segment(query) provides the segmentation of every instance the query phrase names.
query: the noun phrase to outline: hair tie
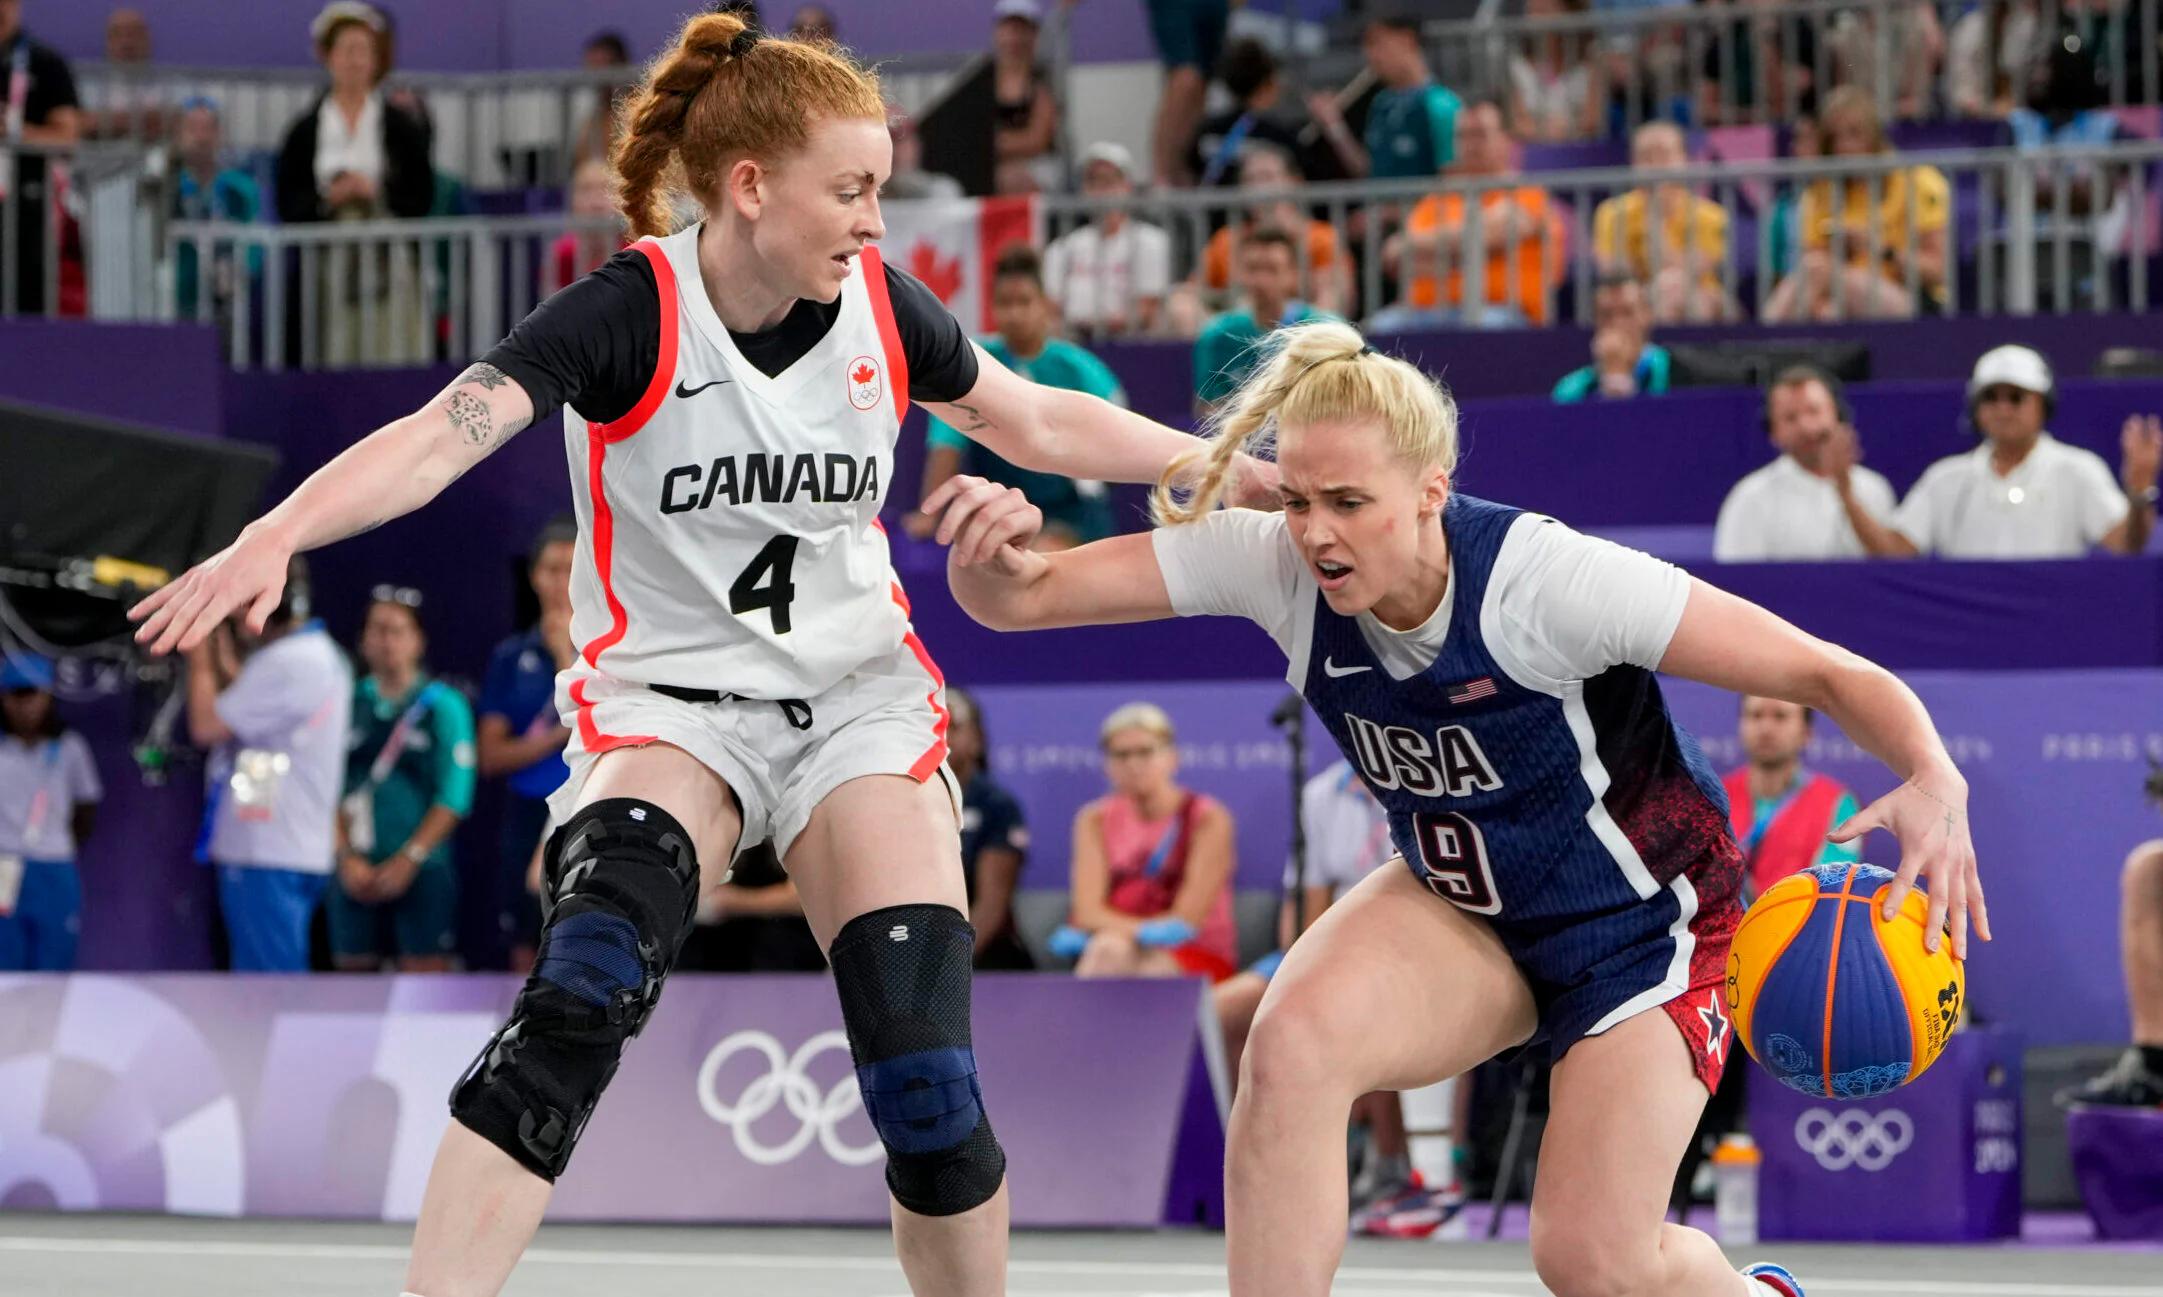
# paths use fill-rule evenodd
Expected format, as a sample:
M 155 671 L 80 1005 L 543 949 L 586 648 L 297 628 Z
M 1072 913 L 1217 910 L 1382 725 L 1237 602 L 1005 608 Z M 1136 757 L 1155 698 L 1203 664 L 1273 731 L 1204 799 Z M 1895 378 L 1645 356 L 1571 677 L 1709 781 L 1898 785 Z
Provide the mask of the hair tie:
M 1375 354 L 1376 350 L 1371 344 L 1365 344 L 1356 352 L 1326 356 L 1310 362 L 1286 384 L 1286 391 L 1298 384 L 1314 369 L 1321 365 L 1337 361 L 1353 361 L 1368 355 Z
M 744 58 L 760 39 L 759 32 L 747 26 L 732 38 L 728 51 L 732 58 Z

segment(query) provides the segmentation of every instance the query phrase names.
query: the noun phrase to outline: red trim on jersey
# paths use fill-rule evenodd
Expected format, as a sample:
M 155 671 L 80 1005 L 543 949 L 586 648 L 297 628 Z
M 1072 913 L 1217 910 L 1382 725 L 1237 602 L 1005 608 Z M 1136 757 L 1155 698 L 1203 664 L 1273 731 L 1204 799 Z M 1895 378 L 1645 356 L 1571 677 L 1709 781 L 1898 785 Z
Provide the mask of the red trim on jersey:
M 637 405 L 617 420 L 589 425 L 588 485 L 592 516 L 592 538 L 595 566 L 611 621 L 609 629 L 585 645 L 581 653 L 589 665 L 597 666 L 599 654 L 623 639 L 628 629 L 627 614 L 612 585 L 613 513 L 606 496 L 603 471 L 607 447 L 630 437 L 648 422 L 666 397 L 677 366 L 680 310 L 674 271 L 666 255 L 652 239 L 643 239 L 632 245 L 650 261 L 657 285 L 661 331 L 655 371 Z
M 605 734 L 599 730 L 592 717 L 593 704 L 585 696 L 586 679 L 573 681 L 569 693 L 577 709 L 576 719 L 582 746 L 590 754 L 598 754 L 619 747 L 644 745 L 656 742 L 656 735 L 630 735 L 624 736 Z
M 653 239 L 642 239 L 631 245 L 649 260 L 655 277 L 661 326 L 656 368 L 638 403 L 621 417 L 607 423 L 590 425 L 589 434 L 611 444 L 635 434 L 652 416 L 668 394 L 677 364 L 680 308 L 675 273 L 667 256 Z
M 908 405 L 908 367 L 895 320 L 881 257 L 876 246 L 866 244 L 860 259 L 871 307 L 887 363 L 887 376 L 894 398 L 897 423 L 906 417 Z
M 940 700 L 940 692 L 944 686 L 944 676 L 913 629 L 904 636 L 904 644 L 910 649 L 932 680 L 932 687 L 926 697 L 936 715 L 931 746 L 913 763 L 908 772 L 911 777 L 920 783 L 928 779 L 945 759 L 948 751 L 946 738 L 950 721 L 950 713 Z M 898 579 L 890 587 L 892 599 L 906 617 L 910 612 L 910 603 Z

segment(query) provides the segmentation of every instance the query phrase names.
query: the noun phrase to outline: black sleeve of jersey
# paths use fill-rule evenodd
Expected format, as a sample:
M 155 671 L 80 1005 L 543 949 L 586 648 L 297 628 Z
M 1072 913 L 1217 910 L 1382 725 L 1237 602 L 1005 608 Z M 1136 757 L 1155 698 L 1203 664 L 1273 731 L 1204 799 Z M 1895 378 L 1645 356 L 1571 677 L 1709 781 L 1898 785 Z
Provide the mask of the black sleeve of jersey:
M 914 276 L 889 264 L 885 268 L 890 299 L 908 368 L 908 394 L 911 400 L 945 402 L 961 399 L 976 385 L 979 365 L 967 333 L 934 293 Z
M 651 264 L 642 252 L 626 248 L 594 271 L 568 285 L 536 308 L 481 359 L 516 380 L 533 401 L 535 423 L 567 404 L 590 422 L 607 422 L 624 416 L 639 402 L 658 364 L 661 325 L 658 289 Z

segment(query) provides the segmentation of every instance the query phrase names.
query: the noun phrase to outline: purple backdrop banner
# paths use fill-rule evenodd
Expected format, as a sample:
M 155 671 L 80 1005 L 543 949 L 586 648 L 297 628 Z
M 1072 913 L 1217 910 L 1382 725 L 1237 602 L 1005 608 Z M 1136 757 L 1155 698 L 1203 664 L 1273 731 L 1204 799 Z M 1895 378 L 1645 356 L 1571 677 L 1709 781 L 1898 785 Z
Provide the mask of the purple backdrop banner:
M 210 437 L 225 435 L 220 383 L 223 372 L 216 331 L 208 325 L 128 325 L 69 321 L 54 322 L 0 318 L 0 398 Z
M 0 977 L 0 1210 L 45 1208 L 404 1220 L 415 1216 L 455 1080 L 507 1011 L 517 983 L 504 977 L 110 977 Z M 823 977 L 684 977 L 673 983 L 615 1079 L 550 1207 L 551 1219 L 885 1224 L 889 1216 L 881 1147 L 863 1112 L 832 985 Z M 1199 981 L 1085 982 L 1063 977 L 995 976 L 977 979 L 974 1035 L 987 1105 L 1009 1154 L 1014 1223 L 1027 1226 L 1144 1227 L 1221 1219 L 1223 1132 L 1200 1029 L 1209 1004 Z
M 2163 670 L 2047 673 L 1915 673 L 1906 678 L 1930 708 L 1970 783 L 1974 830 L 1997 941 L 1976 945 L 1969 970 L 1971 1001 L 1979 1018 L 2016 1027 L 2034 1045 L 2123 1039 L 2128 1029 L 2117 941 L 2119 864 L 2136 842 L 2163 835 L 2163 823 L 2140 793 L 2149 757 L 2163 754 Z M 1067 887 L 1072 815 L 1106 788 L 1095 745 L 1096 726 L 1119 702 L 1146 698 L 1166 707 L 1179 731 L 1185 783 L 1224 801 L 1237 821 L 1239 887 L 1273 889 L 1279 885 L 1289 834 L 1289 757 L 1264 718 L 1285 690 L 1276 684 L 1190 683 L 1158 685 L 1016 686 L 981 689 L 996 773 L 1026 807 L 1033 835 L 1022 884 L 1033 889 Z M 1668 681 L 1665 688 L 1676 715 L 1703 743 L 1717 771 L 1740 765 L 1734 695 L 1693 683 Z M 1894 787 L 1894 777 L 1822 718 L 1808 760 L 1851 785 L 1866 803 Z M 1338 754 L 1310 717 L 1311 765 L 1317 769 Z M 1864 843 L 1865 858 L 1895 868 L 1892 839 L 1880 833 Z

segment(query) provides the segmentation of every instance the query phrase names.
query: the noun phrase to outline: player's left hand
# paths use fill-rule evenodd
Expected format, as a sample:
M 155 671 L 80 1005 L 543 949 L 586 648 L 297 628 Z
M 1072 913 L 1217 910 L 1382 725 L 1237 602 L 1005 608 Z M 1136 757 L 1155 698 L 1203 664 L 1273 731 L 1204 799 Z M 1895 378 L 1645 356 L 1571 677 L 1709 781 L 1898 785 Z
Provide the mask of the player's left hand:
M 1925 884 L 1929 900 L 1925 939 L 1927 949 L 1936 952 L 1949 925 L 1955 957 L 1966 960 L 1971 920 L 1977 936 L 1986 941 L 1992 937 L 1968 820 L 1966 783 L 1958 777 L 1925 773 L 1907 781 L 1832 831 L 1831 842 L 1856 841 L 1873 829 L 1885 829 L 1894 834 L 1902 853 L 1895 881 L 1884 891 L 1883 912 L 1888 919 L 1896 914 L 1919 877 Z
M 951 561 L 967 568 L 996 561 L 1006 575 L 1018 575 L 1019 555 L 1024 555 L 1043 527 L 1043 515 L 1018 489 L 994 483 L 979 477 L 957 474 L 940 485 L 922 504 L 922 512 L 939 520 L 934 539 L 950 548 Z
M 1241 452 L 1235 464 L 1227 490 L 1228 502 L 1234 506 L 1276 511 L 1282 507 L 1280 488 L 1281 476 L 1277 464 Z

